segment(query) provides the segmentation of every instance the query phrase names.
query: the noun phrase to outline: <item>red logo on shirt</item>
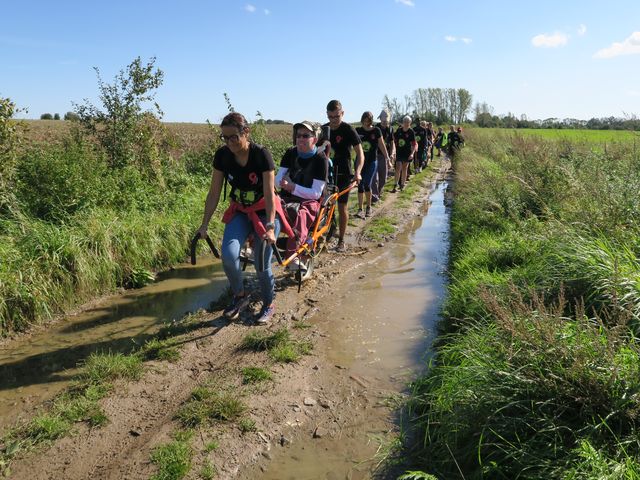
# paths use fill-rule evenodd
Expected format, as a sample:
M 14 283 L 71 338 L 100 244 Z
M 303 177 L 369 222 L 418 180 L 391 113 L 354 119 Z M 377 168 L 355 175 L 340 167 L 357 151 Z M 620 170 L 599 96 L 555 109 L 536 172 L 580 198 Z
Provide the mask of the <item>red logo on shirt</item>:
M 336 137 L 336 143 L 340 143 L 342 139 L 343 138 L 339 135 L 337 136 Z
M 255 172 L 253 172 L 249 174 L 249 179 L 252 184 L 255 185 L 258 183 L 258 178 Z

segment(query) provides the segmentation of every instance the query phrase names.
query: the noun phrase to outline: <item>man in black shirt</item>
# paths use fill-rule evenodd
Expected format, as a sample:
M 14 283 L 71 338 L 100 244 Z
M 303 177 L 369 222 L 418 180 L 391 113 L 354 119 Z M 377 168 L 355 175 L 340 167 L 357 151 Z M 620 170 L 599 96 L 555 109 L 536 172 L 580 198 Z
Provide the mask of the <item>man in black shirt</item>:
M 331 100 L 327 105 L 327 116 L 329 120 L 327 124 L 330 128 L 331 157 L 335 174 L 336 184 L 339 190 L 345 189 L 354 179 L 359 182 L 361 178 L 361 172 L 364 160 L 364 155 L 360 138 L 355 129 L 347 123 L 342 121 L 344 114 L 341 103 L 337 100 Z M 336 251 L 341 252 L 345 251 L 344 237 L 348 221 L 348 193 L 338 198 L 339 226 L 339 238 Z M 353 149 L 356 153 L 355 166 L 355 173 L 352 167 L 351 153 Z
M 414 171 L 417 173 L 421 171 L 426 154 L 426 149 L 427 133 L 426 129 L 422 124 L 419 118 L 417 118 L 415 123 L 414 132 L 416 141 L 418 146 L 417 153 L 414 157 L 413 163 L 414 165 Z

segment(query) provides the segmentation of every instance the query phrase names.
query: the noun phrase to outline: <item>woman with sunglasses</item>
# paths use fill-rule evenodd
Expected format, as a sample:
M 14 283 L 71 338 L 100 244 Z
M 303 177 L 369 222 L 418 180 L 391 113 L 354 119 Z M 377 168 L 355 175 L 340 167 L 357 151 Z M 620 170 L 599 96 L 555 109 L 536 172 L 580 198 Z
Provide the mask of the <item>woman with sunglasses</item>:
M 299 246 L 306 240 L 309 229 L 317 214 L 320 207 L 319 202 L 327 182 L 328 170 L 328 162 L 327 158 L 316 145 L 318 138 L 318 128 L 310 122 L 304 121 L 294 125 L 295 146 L 287 150 L 283 156 L 276 178 L 276 183 L 281 189 L 280 196 L 287 205 L 287 211 L 292 211 L 289 220 L 297 237 L 288 237 L 286 248 L 286 257 L 293 255 Z M 296 271 L 306 271 L 306 266 L 296 257 L 287 267 Z
M 224 316 L 232 320 L 237 319 L 241 312 L 250 304 L 250 295 L 244 289 L 242 272 L 240 264 L 240 250 L 250 234 L 254 237 L 255 266 L 260 286 L 263 305 L 257 320 L 259 324 L 269 323 L 274 313 L 274 279 L 271 267 L 271 247 L 262 252 L 262 240 L 272 245 L 279 234 L 280 222 L 276 212 L 282 215 L 282 211 L 276 198 L 274 188 L 274 175 L 275 167 L 270 152 L 262 146 L 250 141 L 248 124 L 244 116 L 234 111 L 225 116 L 221 123 L 221 138 L 225 144 L 215 152 L 213 163 L 213 172 L 204 210 L 203 220 L 198 232 L 203 239 L 206 235 L 209 222 L 218 205 L 225 180 L 231 186 L 230 205 L 222 219 L 225 224 L 221 250 L 223 267 L 230 284 L 233 295 L 232 303 L 224 310 Z

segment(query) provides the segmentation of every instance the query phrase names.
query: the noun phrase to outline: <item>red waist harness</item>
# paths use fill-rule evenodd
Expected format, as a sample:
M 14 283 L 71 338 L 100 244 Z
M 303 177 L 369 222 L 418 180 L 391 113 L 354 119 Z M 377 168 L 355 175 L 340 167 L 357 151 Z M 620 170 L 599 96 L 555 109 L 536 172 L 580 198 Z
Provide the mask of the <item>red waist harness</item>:
M 253 225 L 255 233 L 261 238 L 267 232 L 256 212 L 266 209 L 266 202 L 264 196 L 252 205 L 246 206 L 238 202 L 231 200 L 228 208 L 223 215 L 222 220 L 225 224 L 229 223 L 237 212 L 245 213 L 249 218 Z M 282 229 L 288 237 L 292 238 L 296 237 L 288 222 L 279 197 L 275 196 L 274 202 L 277 215 L 280 217 Z

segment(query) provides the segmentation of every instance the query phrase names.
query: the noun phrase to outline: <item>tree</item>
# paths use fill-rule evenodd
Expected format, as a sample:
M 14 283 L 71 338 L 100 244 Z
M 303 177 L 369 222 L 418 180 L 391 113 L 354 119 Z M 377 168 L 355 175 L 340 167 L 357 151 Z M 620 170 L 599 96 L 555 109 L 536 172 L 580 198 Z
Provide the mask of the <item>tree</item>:
M 99 69 L 95 67 L 103 110 L 85 99 L 82 105 L 74 104 L 75 112 L 78 116 L 80 124 L 89 132 L 95 136 L 106 150 L 112 167 L 119 168 L 135 162 L 136 150 L 146 150 L 144 135 L 148 134 L 148 121 L 162 116 L 162 112 L 158 104 L 154 101 L 156 89 L 162 85 L 164 73 L 154 66 L 155 56 L 145 65 L 138 57 L 116 75 L 113 84 L 106 83 L 102 80 Z M 145 103 L 152 103 L 153 110 L 143 110 Z
M 52 114 L 48 113 L 45 113 L 40 116 L 41 121 L 42 120 L 52 120 L 53 118 Z
M 59 113 L 55 113 L 53 119 L 56 120 L 60 120 L 60 115 Z
M 74 112 L 66 112 L 63 118 L 67 121 L 78 121 L 80 117 Z
M 457 105 L 456 116 L 454 122 L 459 124 L 464 122 L 468 114 L 471 109 L 473 97 L 469 91 L 465 89 L 461 88 L 457 90 Z

